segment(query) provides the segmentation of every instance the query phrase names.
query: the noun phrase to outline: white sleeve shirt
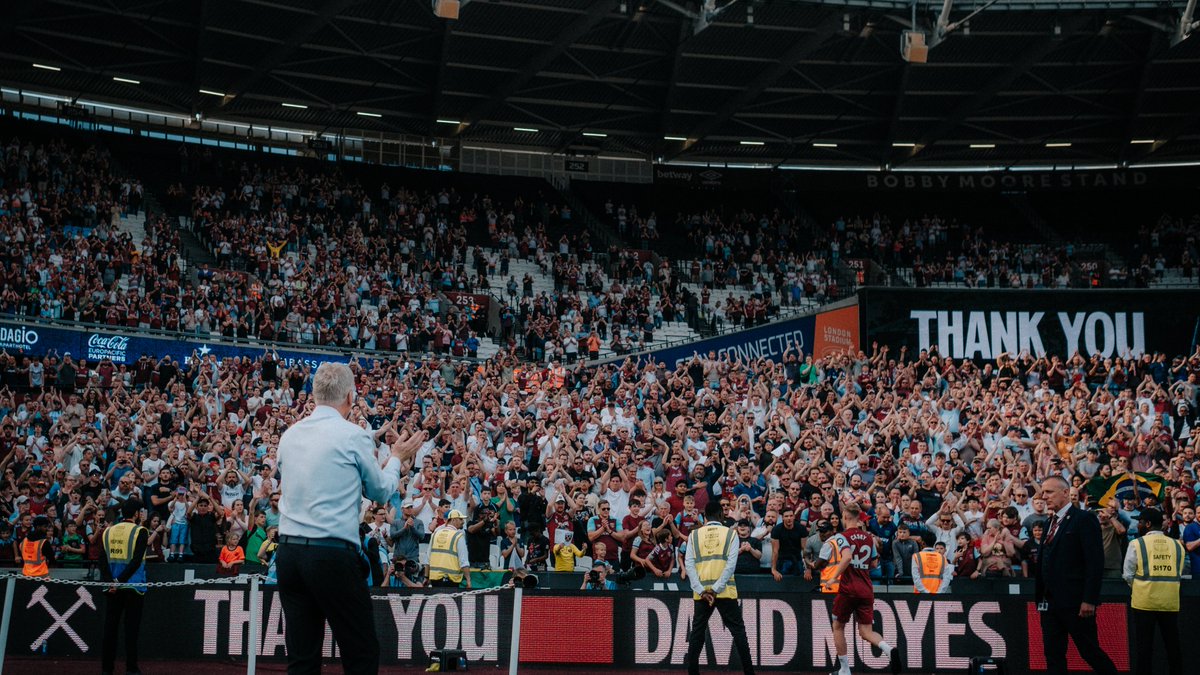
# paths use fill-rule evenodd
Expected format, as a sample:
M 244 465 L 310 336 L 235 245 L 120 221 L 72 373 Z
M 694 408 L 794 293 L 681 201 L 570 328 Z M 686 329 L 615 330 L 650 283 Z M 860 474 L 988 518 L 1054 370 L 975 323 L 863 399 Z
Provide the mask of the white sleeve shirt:
M 363 495 L 376 502 L 387 502 L 397 489 L 400 475 L 400 461 L 392 456 L 381 470 L 376 457 L 376 445 L 371 432 L 343 419 L 334 408 L 317 405 L 312 414 L 293 425 L 279 438 L 278 467 L 281 475 L 280 534 L 286 536 L 341 539 L 355 544 L 359 543 L 358 530 Z

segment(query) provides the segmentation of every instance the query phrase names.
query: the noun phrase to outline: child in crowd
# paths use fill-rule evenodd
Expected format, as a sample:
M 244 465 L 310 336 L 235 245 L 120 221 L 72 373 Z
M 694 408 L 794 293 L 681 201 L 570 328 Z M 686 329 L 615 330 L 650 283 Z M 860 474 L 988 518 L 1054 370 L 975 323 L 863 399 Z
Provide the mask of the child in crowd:
M 174 497 L 170 503 L 167 527 L 170 533 L 169 542 L 170 549 L 167 555 L 167 561 L 181 562 L 188 542 L 188 527 L 187 514 L 190 496 L 186 488 L 181 486 L 177 489 Z
M 238 545 L 239 537 L 231 532 L 225 535 L 225 545 L 220 551 L 217 572 L 219 576 L 237 576 L 243 563 L 245 562 L 245 555 L 243 549 Z

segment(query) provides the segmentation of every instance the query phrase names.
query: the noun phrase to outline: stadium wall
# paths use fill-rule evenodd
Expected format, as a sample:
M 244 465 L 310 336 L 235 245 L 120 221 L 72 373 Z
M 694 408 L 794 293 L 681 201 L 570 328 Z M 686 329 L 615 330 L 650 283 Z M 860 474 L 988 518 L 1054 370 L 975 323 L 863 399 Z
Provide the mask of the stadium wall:
M 683 664 L 693 605 L 690 594 L 674 592 L 604 593 L 534 590 L 520 596 L 519 663 L 566 667 L 582 664 L 603 666 L 678 668 Z M 952 595 L 932 600 L 908 594 L 877 594 L 876 626 L 890 643 L 905 647 L 907 668 L 917 672 L 962 671 L 974 656 L 1004 658 L 1014 672 L 1043 670 L 1041 631 L 1031 598 L 1018 596 Z M 425 664 L 430 649 L 463 649 L 476 668 L 509 664 L 516 597 L 511 589 L 466 597 L 396 589 L 374 595 L 375 618 L 384 664 Z M 244 659 L 249 639 L 250 592 L 245 585 L 153 588 L 147 598 L 141 646 L 143 660 Z M 24 659 L 95 658 L 102 632 L 103 594 L 93 587 L 17 583 L 7 654 Z M 763 670 L 812 671 L 832 666 L 833 650 L 829 595 L 785 592 L 744 596 L 741 603 L 756 666 Z M 1111 596 L 1099 607 L 1100 640 L 1121 671 L 1130 670 L 1131 623 L 1126 598 Z M 260 659 L 278 662 L 284 658 L 284 620 L 277 594 L 268 586 L 261 593 Z M 714 638 L 701 662 L 710 665 L 729 665 L 733 652 L 730 637 L 717 618 L 709 627 Z M 852 664 L 856 669 L 881 670 L 888 665 L 854 634 Z M 1185 597 L 1181 626 L 1200 622 L 1200 598 Z M 1184 644 L 1186 662 L 1200 660 L 1200 643 L 1193 641 Z M 1073 647 L 1070 654 L 1072 671 L 1087 672 Z M 327 634 L 325 655 L 336 659 L 337 651 Z

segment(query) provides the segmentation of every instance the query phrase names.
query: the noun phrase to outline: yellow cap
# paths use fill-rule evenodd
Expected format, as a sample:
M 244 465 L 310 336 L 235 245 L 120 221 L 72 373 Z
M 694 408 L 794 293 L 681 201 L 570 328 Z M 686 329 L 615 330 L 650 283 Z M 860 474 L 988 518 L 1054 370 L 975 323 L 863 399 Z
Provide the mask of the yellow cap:
M 447 516 L 447 520 L 451 520 L 456 519 L 465 520 L 463 513 L 458 510 L 451 510 Z

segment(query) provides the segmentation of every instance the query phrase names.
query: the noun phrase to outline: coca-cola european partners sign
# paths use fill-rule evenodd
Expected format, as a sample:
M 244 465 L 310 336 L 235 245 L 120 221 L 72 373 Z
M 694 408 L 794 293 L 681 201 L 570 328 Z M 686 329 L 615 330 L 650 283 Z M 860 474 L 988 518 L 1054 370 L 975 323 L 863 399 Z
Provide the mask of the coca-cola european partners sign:
M 86 358 L 90 361 L 98 361 L 106 358 L 118 363 L 125 363 L 130 337 L 115 335 L 107 336 L 99 334 L 92 334 L 87 341 Z

